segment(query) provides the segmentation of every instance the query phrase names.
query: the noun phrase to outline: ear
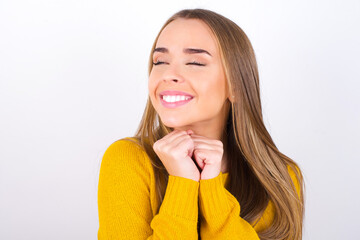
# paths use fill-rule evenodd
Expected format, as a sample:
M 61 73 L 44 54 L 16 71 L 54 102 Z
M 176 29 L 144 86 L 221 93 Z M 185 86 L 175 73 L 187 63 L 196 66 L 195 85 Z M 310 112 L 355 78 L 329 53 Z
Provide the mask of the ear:
M 227 88 L 226 92 L 227 96 L 227 100 L 228 98 L 230 102 L 233 103 L 235 100 L 235 95 L 230 88 Z
M 234 103 L 235 101 L 235 95 L 229 95 L 228 98 L 231 103 Z

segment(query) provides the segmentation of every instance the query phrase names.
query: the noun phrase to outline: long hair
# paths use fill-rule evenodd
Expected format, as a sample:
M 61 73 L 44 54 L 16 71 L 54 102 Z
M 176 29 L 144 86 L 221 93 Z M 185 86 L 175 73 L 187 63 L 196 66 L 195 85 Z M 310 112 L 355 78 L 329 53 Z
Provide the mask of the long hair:
M 149 76 L 153 67 L 152 54 L 161 31 L 171 22 L 177 19 L 199 19 L 209 26 L 217 41 L 224 70 L 230 93 L 234 96 L 229 113 L 225 129 L 226 143 L 223 150 L 228 152 L 229 170 L 229 190 L 237 199 L 241 207 L 240 217 L 251 223 L 259 220 L 270 201 L 273 203 L 275 213 L 273 223 L 258 234 L 261 239 L 301 239 L 304 210 L 304 188 L 303 177 L 299 167 L 294 161 L 280 152 L 275 145 L 263 122 L 259 85 L 259 77 L 257 64 L 253 48 L 247 36 L 238 25 L 221 15 L 207 9 L 185 9 L 176 13 L 168 19 L 159 32 L 152 47 L 148 68 Z M 160 204 L 164 197 L 169 174 L 161 161 L 155 153 L 152 147 L 155 142 L 174 130 L 164 125 L 148 97 L 146 107 L 140 123 L 134 137 L 139 145 L 145 150 L 151 161 L 155 174 L 157 196 Z M 288 169 L 294 172 L 299 190 L 297 191 L 289 173 Z

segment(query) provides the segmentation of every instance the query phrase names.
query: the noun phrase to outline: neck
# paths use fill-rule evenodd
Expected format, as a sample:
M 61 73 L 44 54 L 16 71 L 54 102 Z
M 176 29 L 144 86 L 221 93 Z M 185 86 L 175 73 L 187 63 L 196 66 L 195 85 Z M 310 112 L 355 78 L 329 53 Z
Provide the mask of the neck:
M 224 173 L 227 173 L 229 171 L 228 166 L 229 166 L 227 150 L 228 149 L 227 146 L 227 138 L 226 133 L 225 133 L 222 139 L 223 144 L 223 148 L 224 152 L 223 150 L 222 166 L 222 170 L 220 170 Z
M 184 126 L 172 128 L 179 130 L 185 130 L 191 129 L 195 135 L 199 135 L 210 139 L 214 139 L 222 141 L 224 150 L 222 160 L 222 167 L 221 171 L 224 173 L 228 172 L 227 152 L 226 154 L 227 146 L 226 125 L 228 119 L 230 107 L 230 102 L 227 101 L 224 105 L 221 111 L 218 116 L 210 120 L 206 120 L 194 123 Z

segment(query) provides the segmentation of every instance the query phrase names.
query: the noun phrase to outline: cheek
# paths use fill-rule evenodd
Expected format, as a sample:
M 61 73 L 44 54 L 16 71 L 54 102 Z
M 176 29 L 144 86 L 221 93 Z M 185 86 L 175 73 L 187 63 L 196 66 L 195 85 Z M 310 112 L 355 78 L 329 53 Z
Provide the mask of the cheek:
M 221 105 L 223 104 L 224 96 L 220 90 L 221 89 L 214 87 L 216 86 L 208 86 L 208 88 L 204 88 L 204 90 L 202 93 L 202 103 L 205 104 L 211 108 L 211 107 L 216 108 Z
M 201 79 L 198 83 L 196 87 L 200 92 L 201 90 L 201 95 L 205 96 L 209 98 L 209 100 L 214 99 L 218 99 L 216 100 L 222 99 L 225 97 L 226 93 L 225 94 L 226 88 L 226 84 L 225 80 L 222 75 L 217 72 L 213 72 L 215 73 L 208 74 Z
M 153 74 L 150 74 L 148 81 L 148 89 L 150 97 L 153 97 L 155 94 L 157 84 L 156 82 Z
M 148 88 L 149 94 L 152 94 L 153 88 L 153 83 L 149 77 L 148 82 Z
M 201 106 L 202 107 L 208 111 L 217 111 L 223 106 L 224 102 L 226 99 L 226 84 L 224 79 L 219 75 L 214 75 L 217 77 L 208 78 L 206 79 L 196 86 L 196 88 L 200 92 L 198 92 L 200 99 L 199 99 Z

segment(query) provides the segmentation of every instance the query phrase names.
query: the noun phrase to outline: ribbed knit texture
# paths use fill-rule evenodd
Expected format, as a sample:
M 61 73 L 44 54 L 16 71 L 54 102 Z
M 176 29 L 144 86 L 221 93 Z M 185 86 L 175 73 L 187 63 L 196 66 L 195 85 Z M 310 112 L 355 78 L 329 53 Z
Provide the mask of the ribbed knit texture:
M 221 173 L 215 178 L 197 181 L 177 176 L 169 175 L 164 199 L 161 206 L 156 197 L 155 178 L 150 160 L 145 152 L 134 143 L 123 140 L 119 140 L 110 145 L 103 156 L 100 171 L 98 190 L 98 206 L 99 220 L 98 239 L 102 240 L 119 239 L 130 240 L 149 239 L 175 240 L 182 239 L 186 240 L 199 239 L 205 240 L 216 239 L 234 240 L 245 239 L 250 240 L 259 238 L 257 233 L 271 224 L 274 217 L 274 206 L 270 201 L 263 215 L 256 225 L 247 222 L 240 217 L 240 206 L 238 201 L 226 188 L 228 173 Z M 200 220 L 200 233 L 196 228 Z M 289 172 L 294 182 L 294 173 Z

